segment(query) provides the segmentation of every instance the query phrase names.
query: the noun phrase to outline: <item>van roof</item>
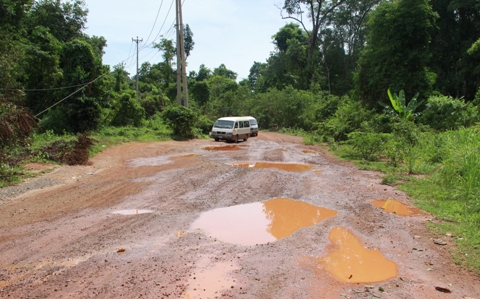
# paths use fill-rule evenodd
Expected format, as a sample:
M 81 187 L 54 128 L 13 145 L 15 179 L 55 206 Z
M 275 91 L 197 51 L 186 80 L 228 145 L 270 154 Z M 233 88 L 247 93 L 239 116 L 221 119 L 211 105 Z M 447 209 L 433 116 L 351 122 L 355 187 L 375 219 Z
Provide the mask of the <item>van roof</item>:
M 233 117 L 224 117 L 217 119 L 220 120 L 228 120 L 232 121 L 243 120 L 247 120 L 253 117 L 243 116 L 235 116 Z

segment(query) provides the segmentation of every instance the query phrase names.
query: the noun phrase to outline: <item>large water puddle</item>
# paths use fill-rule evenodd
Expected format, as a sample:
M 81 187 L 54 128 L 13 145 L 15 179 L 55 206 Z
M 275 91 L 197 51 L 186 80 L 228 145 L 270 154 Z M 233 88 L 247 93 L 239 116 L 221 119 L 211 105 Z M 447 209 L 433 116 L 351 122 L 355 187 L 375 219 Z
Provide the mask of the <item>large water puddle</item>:
M 192 229 L 199 229 L 211 236 L 225 242 L 242 245 L 249 246 L 257 244 L 264 244 L 288 237 L 301 228 L 314 225 L 321 221 L 336 215 L 337 211 L 285 198 L 276 198 L 267 201 L 234 206 L 225 208 L 221 208 L 202 213 L 198 219 L 192 224 Z
M 372 249 L 364 248 L 360 240 L 351 232 L 345 228 L 337 227 L 330 231 L 329 238 L 336 248 L 326 256 L 318 259 L 318 262 L 329 272 L 340 281 L 352 283 L 370 283 L 384 281 L 396 277 L 398 273 L 397 265 L 393 262 L 387 259 L 376 249 Z
M 185 298 L 190 299 L 199 298 L 222 298 L 222 290 L 230 289 L 236 287 L 236 281 L 229 275 L 232 271 L 240 269 L 239 266 L 231 262 L 220 262 L 209 268 L 197 269 L 192 275 L 189 281 L 189 286 L 185 294 Z
M 416 208 L 410 207 L 396 200 L 390 199 L 386 199 L 388 200 L 376 200 L 372 201 L 373 205 L 382 209 L 389 213 L 394 213 L 398 215 L 405 216 L 410 216 L 418 214 L 422 213 L 421 212 L 421 210 Z
M 282 170 L 294 172 L 300 172 L 307 171 L 313 168 L 313 165 L 307 164 L 282 163 L 276 162 L 255 162 L 251 163 L 247 162 L 240 162 L 238 163 L 231 163 L 230 165 L 235 166 L 233 167 L 248 168 L 276 168 Z
M 144 214 L 153 213 L 153 211 L 144 209 L 129 209 L 125 210 L 121 210 L 112 212 L 112 214 L 129 215 L 135 215 Z
M 227 151 L 237 150 L 241 150 L 245 149 L 243 148 L 238 145 L 223 145 L 221 146 L 207 146 L 202 148 L 202 149 L 210 151 Z

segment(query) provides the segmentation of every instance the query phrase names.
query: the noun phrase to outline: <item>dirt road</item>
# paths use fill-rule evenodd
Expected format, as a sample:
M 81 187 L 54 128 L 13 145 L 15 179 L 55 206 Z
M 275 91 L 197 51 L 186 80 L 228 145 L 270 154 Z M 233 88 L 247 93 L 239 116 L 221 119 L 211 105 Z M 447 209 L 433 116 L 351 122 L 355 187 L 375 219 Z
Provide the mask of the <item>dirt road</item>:
M 373 200 L 395 200 L 409 206 L 408 196 L 394 188 L 380 184 L 381 174 L 363 171 L 345 162 L 340 162 L 317 147 L 303 145 L 299 137 L 261 132 L 259 136 L 237 145 L 210 140 L 176 141 L 153 143 L 131 143 L 107 149 L 92 159 L 89 166 L 61 167 L 19 186 L 3 189 L 0 194 L 0 298 L 402 298 L 480 298 L 480 277 L 456 268 L 447 253 L 453 242 L 451 236 L 433 236 L 425 228 L 426 221 L 435 221 L 431 216 L 406 207 L 411 216 L 401 216 L 400 210 L 390 213 L 384 209 L 396 202 L 389 201 L 374 205 Z M 32 169 L 46 167 L 32 164 Z

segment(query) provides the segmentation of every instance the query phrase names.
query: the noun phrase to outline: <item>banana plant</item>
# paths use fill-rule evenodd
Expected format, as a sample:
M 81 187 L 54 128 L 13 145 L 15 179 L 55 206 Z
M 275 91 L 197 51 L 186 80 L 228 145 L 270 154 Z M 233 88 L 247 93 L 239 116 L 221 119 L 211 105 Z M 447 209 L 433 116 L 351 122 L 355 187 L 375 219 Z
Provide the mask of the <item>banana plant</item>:
M 392 107 L 389 106 L 381 102 L 378 103 L 383 106 L 388 114 L 396 114 L 402 119 L 409 120 L 413 120 L 415 115 L 416 115 L 415 111 L 423 102 L 423 100 L 418 102 L 417 101 L 419 94 L 420 93 L 416 93 L 414 97 L 409 101 L 407 105 L 406 104 L 405 95 L 404 90 L 400 90 L 399 94 L 392 94 L 389 88 L 387 92 L 391 103 Z

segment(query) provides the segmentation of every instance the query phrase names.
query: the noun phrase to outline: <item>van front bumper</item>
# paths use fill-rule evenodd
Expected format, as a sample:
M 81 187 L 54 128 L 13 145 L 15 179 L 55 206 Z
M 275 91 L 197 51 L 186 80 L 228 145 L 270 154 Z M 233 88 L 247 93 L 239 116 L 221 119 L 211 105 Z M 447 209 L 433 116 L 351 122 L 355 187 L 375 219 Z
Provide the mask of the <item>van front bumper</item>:
M 210 137 L 216 139 L 228 140 L 232 140 L 232 133 L 221 132 L 217 131 L 211 131 L 210 133 Z

